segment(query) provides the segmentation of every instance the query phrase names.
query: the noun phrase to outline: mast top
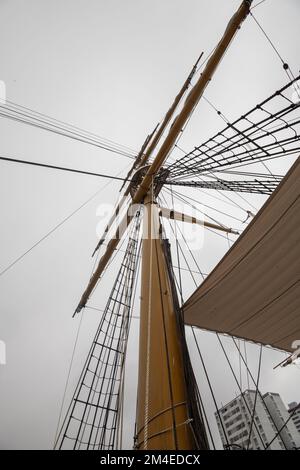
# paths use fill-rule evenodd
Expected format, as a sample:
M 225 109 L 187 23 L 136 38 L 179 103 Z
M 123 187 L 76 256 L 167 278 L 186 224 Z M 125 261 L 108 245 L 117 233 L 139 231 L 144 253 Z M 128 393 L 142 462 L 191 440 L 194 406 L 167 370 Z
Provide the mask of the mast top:
M 133 198 L 137 190 L 140 186 L 142 182 L 150 167 L 150 165 L 144 165 L 137 170 L 133 176 L 130 183 L 129 190 L 132 197 Z M 167 168 L 161 167 L 157 173 L 153 176 L 152 183 L 153 193 L 155 197 L 157 197 L 169 175 L 169 171 Z

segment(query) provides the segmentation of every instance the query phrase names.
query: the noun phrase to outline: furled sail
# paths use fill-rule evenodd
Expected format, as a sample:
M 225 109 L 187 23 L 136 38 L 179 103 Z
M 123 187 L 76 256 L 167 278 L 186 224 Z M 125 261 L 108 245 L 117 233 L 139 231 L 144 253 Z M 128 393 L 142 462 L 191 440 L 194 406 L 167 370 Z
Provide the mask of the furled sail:
M 183 307 L 185 323 L 204 329 L 225 333 L 279 349 L 291 352 L 295 346 L 293 342 L 300 340 L 300 202 L 300 156 L 282 181 L 240 237 L 206 279 L 185 303 Z

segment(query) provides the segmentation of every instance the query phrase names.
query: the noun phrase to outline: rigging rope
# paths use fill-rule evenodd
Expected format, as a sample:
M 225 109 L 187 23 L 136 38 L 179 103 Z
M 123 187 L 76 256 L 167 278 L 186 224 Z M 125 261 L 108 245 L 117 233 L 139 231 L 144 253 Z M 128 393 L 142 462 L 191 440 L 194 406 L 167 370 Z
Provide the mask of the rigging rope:
M 219 115 L 226 124 L 230 123 L 229 122 L 228 118 L 220 111 L 219 111 L 213 103 L 205 97 L 203 97 L 214 110 L 216 111 L 217 115 Z M 261 163 L 270 175 L 272 175 L 272 173 L 265 163 L 265 162 L 262 161 Z M 251 152 L 251 148 L 249 148 L 249 144 L 245 144 L 245 145 Z
M 231 202 L 237 207 L 246 212 L 248 211 L 245 209 L 239 204 L 234 200 L 231 198 L 226 194 L 224 194 L 224 191 L 221 191 L 217 189 L 215 190 L 221 195 L 223 199 L 229 200 Z M 239 194 L 236 195 L 241 199 L 246 202 L 256 210 L 256 209 L 249 201 L 245 201 L 245 199 Z M 205 180 L 201 176 L 197 174 L 192 176 L 196 176 L 198 180 L 203 181 Z M 177 146 L 185 155 L 187 153 L 181 148 Z M 210 170 L 209 174 L 214 176 L 214 172 L 211 172 Z M 215 172 L 218 171 L 225 171 L 221 169 L 222 170 L 215 170 Z M 180 177 L 176 180 L 180 179 L 179 180 L 181 179 Z
M 216 412 L 219 412 L 216 402 L 214 393 L 211 385 L 203 359 L 201 354 L 199 345 L 196 338 L 193 326 L 191 328 L 197 348 L 202 364 L 205 374 L 207 380 L 209 385 L 210 391 L 212 395 L 216 408 Z M 200 396 L 201 404 L 202 408 L 208 430 L 213 447 L 215 450 L 215 445 L 211 430 L 207 416 L 201 397 Z M 180 249 L 186 264 L 189 269 L 190 274 L 193 280 L 195 285 L 198 286 L 191 271 L 188 263 L 181 246 L 177 238 L 176 239 L 176 243 Z M 182 304 L 183 302 L 183 298 L 182 285 L 178 284 L 178 280 L 174 277 L 177 287 L 179 291 Z M 168 220 L 169 225 L 176 238 L 175 232 L 169 219 Z M 204 277 L 194 257 L 193 258 L 199 270 L 199 274 L 200 273 L 204 279 Z M 178 227 L 185 242 L 187 244 L 186 240 L 183 234 L 178 225 Z M 227 440 L 227 434 L 224 428 L 224 434 Z M 178 264 L 180 267 L 179 258 L 179 252 L 178 255 Z M 174 220 L 176 226 L 178 221 Z M 191 254 L 191 249 L 190 252 Z
M 134 150 L 128 147 L 96 134 L 85 130 L 79 127 L 66 122 L 66 121 L 59 120 L 43 113 L 34 110 L 28 107 L 23 106 L 7 99 L 6 98 L 5 104 L 9 103 L 9 107 L 17 108 L 19 110 L 26 111 L 29 117 L 31 115 L 37 117 L 41 117 L 54 123 L 58 123 L 59 125 L 63 125 L 73 130 L 75 130 L 98 139 L 109 145 L 113 145 L 118 147 L 122 150 L 136 154 L 136 150 Z
M 118 144 L 103 138 L 102 137 L 84 130 L 77 127 L 47 116 L 14 103 L 7 100 L 7 102 L 12 104 L 7 105 L 0 102 L 0 116 L 41 129 L 79 141 L 132 159 L 135 159 L 135 153 Z
M 246 342 L 244 339 L 244 343 L 245 359 L 243 356 L 237 345 L 236 339 L 232 336 L 232 340 L 235 346 L 239 353 L 241 359 L 246 368 L 247 376 L 247 380 L 248 390 L 250 390 L 249 377 L 249 375 L 254 385 L 255 386 L 256 386 L 256 382 L 250 370 L 247 361 Z M 262 394 L 258 388 L 258 393 L 260 397 L 261 400 L 266 408 L 268 412 L 275 429 L 278 431 L 278 428 L 276 423 L 273 417 L 272 413 L 270 413 L 269 409 L 263 395 Z M 282 443 L 287 451 L 287 447 L 283 439 L 282 438 Z
M 267 445 L 265 450 L 267 450 L 274 441 L 280 434 L 280 433 L 287 425 L 292 418 L 296 411 L 300 408 L 300 404 L 294 408 L 290 414 L 289 418 L 286 420 L 282 426 L 277 432 L 274 437 Z
M 227 240 L 227 238 L 216 230 L 206 227 L 205 229 L 213 233 L 218 236 Z M 207 214 L 202 211 L 201 212 L 203 216 L 203 214 L 207 217 L 212 220 L 219 225 L 225 227 L 223 224 L 218 221 L 217 221 Z M 175 196 L 178 200 L 182 200 L 183 202 L 187 202 L 185 201 L 184 200 L 185 196 L 177 196 L 176 192 L 174 191 Z M 192 207 L 199 211 L 200 210 L 193 206 Z M 230 239 L 230 241 L 234 242 L 234 241 Z
M 51 165 L 49 164 L 44 164 L 39 162 L 35 162 L 31 161 L 18 159 L 9 157 L 0 156 L 0 160 L 8 162 L 17 163 L 34 166 L 50 169 L 60 170 L 74 173 L 100 177 L 119 181 L 125 181 L 125 178 L 120 177 L 118 176 L 102 174 L 102 173 L 91 172 L 87 171 L 64 167 Z M 126 181 L 131 181 L 127 179 Z
M 271 46 L 275 53 L 277 55 L 283 66 L 283 68 L 286 73 L 288 77 L 291 81 L 295 80 L 295 77 L 287 62 L 283 59 L 278 50 L 275 46 L 271 39 L 252 12 L 250 10 L 250 14 L 253 19 L 267 40 Z M 297 90 L 298 95 L 300 98 L 300 96 L 296 87 L 295 90 Z
M 261 0 L 261 1 L 254 5 L 250 10 L 251 11 L 266 1 L 267 0 Z
M 121 385 L 123 380 L 123 375 L 132 307 L 131 301 L 135 282 L 136 268 L 138 261 L 137 253 L 140 218 L 139 213 L 137 213 L 123 261 L 104 312 L 102 316 L 93 342 L 76 388 L 55 446 L 67 449 L 71 440 L 74 449 L 112 449 L 116 448 L 119 437 L 117 429 L 121 422 L 120 418 L 123 389 Z
M 66 395 L 69 384 L 72 368 L 73 366 L 76 349 L 83 319 L 84 311 L 81 312 L 80 320 L 79 322 L 73 347 L 70 361 L 68 369 L 67 377 L 64 388 L 63 395 L 60 408 L 58 420 L 55 434 L 54 443 L 54 447 L 56 442 L 58 435 L 60 427 L 63 410 L 65 402 Z
M 13 261 L 5 268 L 0 272 L 0 276 L 4 275 L 4 274 L 20 261 L 35 248 L 51 235 L 59 228 L 62 226 L 84 207 L 86 206 L 93 200 L 110 185 L 112 181 L 109 181 L 108 183 L 99 189 L 91 196 L 84 202 L 67 216 L 64 218 L 49 231 L 28 249 Z M 119 173 L 119 174 L 124 171 L 124 167 Z M 127 164 L 126 168 L 129 166 Z
M 300 149 L 300 121 L 299 108 L 300 102 L 296 103 L 291 100 L 287 94 L 291 92 L 291 88 L 300 76 L 299 76 L 243 115 L 232 123 L 228 123 L 226 127 L 211 138 L 193 150 L 178 159 L 167 168 L 170 172 L 169 178 L 173 180 L 186 176 L 204 174 L 238 164 L 239 166 L 251 164 L 298 153 Z M 288 119 L 293 113 L 293 120 Z M 277 110 L 274 112 L 274 104 Z
M 175 414 L 174 397 L 173 387 L 171 373 L 170 357 L 166 326 L 165 310 L 164 306 L 162 289 L 162 285 L 160 267 L 157 244 L 160 243 L 160 239 L 155 239 L 154 243 L 155 247 L 156 265 L 157 265 L 160 297 L 160 300 L 162 312 L 162 317 L 163 331 L 164 337 L 165 351 L 167 363 L 168 383 L 170 396 L 172 419 L 172 424 L 174 440 L 175 450 L 178 450 L 178 446 L 177 427 Z
M 210 218 L 210 216 L 189 202 L 187 201 L 192 201 L 195 203 L 200 204 L 200 206 L 203 206 L 214 211 L 231 218 L 239 222 L 243 222 L 243 220 L 232 215 L 233 214 L 227 213 L 225 212 L 203 203 L 190 196 L 184 195 L 173 189 L 173 192 L 177 198 L 183 200 L 181 201 L 187 204 L 191 207 L 191 208 L 196 210 L 207 217 Z M 212 218 L 210 219 L 221 226 L 225 227 L 225 225 L 218 221 Z M 165 189 L 169 191 L 170 191 L 170 189 L 166 187 Z
M 259 360 L 257 378 L 257 380 L 255 384 L 255 395 L 253 407 L 252 415 L 251 419 L 250 428 L 247 445 L 247 450 L 249 450 L 249 448 L 251 440 L 252 433 L 254 420 L 255 418 L 255 414 L 257 399 L 257 397 L 259 389 L 259 384 L 261 368 L 262 356 L 262 344 L 260 347 Z
M 228 364 L 231 371 L 234 379 L 237 385 L 240 392 L 242 398 L 249 414 L 251 417 L 251 411 L 249 405 L 241 388 L 238 380 L 234 371 L 231 363 L 225 349 L 220 337 L 220 333 L 216 333 L 216 336 L 218 340 L 223 352 Z M 253 423 L 262 445 L 265 450 L 265 446 L 266 447 L 263 440 L 261 435 L 260 434 L 258 427 L 255 420 L 254 421 Z
M 198 271 L 194 271 L 194 273 L 200 274 L 203 281 L 205 278 L 204 274 L 202 271 L 194 255 L 187 242 L 182 230 L 176 220 L 174 218 L 175 230 L 178 225 L 178 229 L 187 248 L 189 252 L 191 257 L 193 260 Z M 169 224 L 172 230 L 174 235 L 175 235 L 176 243 L 179 247 L 186 263 L 188 268 L 188 271 L 191 275 L 196 286 L 197 286 L 197 284 L 193 276 L 192 275 L 193 272 L 187 262 L 182 248 L 178 240 L 177 235 L 177 231 L 174 232 L 174 231 L 171 223 L 169 219 Z M 178 262 L 180 276 L 181 276 L 180 269 L 183 269 Z M 162 194 L 162 196 L 164 200 L 166 204 L 167 202 L 164 196 Z M 182 296 L 182 288 L 181 290 L 181 298 Z M 178 260 L 179 258 L 179 252 L 178 254 Z
M 195 188 L 214 189 L 236 192 L 271 195 L 278 185 L 280 180 L 274 178 L 273 181 L 269 179 L 267 180 L 234 181 L 230 180 L 222 180 L 218 178 L 217 181 L 187 181 L 175 182 L 167 181 L 165 184 L 172 186 L 182 186 Z

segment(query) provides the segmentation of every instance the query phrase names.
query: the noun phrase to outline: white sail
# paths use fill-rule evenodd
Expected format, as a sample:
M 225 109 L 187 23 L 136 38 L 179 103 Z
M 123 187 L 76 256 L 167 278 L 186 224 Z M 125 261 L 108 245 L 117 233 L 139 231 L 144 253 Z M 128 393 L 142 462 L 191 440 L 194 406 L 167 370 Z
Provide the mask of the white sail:
M 204 329 L 225 333 L 286 351 L 292 352 L 300 339 L 300 202 L 300 156 L 281 183 L 237 241 L 203 283 L 183 305 L 185 323 Z

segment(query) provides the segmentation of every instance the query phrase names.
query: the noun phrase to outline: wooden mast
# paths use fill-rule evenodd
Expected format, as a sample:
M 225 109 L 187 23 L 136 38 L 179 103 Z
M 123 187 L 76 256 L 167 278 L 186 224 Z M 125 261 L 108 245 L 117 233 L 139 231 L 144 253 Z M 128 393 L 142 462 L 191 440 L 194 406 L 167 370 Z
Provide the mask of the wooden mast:
M 155 179 L 179 135 L 196 106 L 235 34 L 249 12 L 252 0 L 243 0 L 239 8 L 230 20 L 222 38 L 216 47 L 198 80 L 189 94 L 180 112 L 171 125 L 168 133 L 152 163 L 150 164 L 137 189 L 132 195 L 131 205 L 144 203 L 146 213 L 144 219 L 144 234 L 142 258 L 142 271 L 139 370 L 138 386 L 136 449 L 193 449 L 201 447 L 195 441 L 187 406 L 188 399 L 184 375 L 183 351 L 175 315 L 174 302 L 159 226 L 159 217 L 155 199 Z M 79 312 L 84 307 L 118 244 L 120 239 L 133 215 L 126 214 L 114 238 L 111 239 L 81 299 L 75 312 Z M 144 164 L 158 142 L 161 132 L 160 131 L 141 160 Z M 167 115 L 162 125 L 164 129 L 179 101 L 175 100 L 174 106 Z M 203 436 L 201 448 L 207 448 L 207 438 Z M 189 78 L 184 87 L 184 92 L 189 82 Z M 129 193 L 128 187 L 125 194 Z
M 163 143 L 132 199 L 131 205 L 142 203 L 144 198 L 149 191 L 153 178 L 158 172 L 166 159 L 182 129 L 193 111 L 215 71 L 230 43 L 241 24 L 248 14 L 253 0 L 244 0 L 239 8 L 230 20 L 222 38 L 216 47 L 198 80 L 188 96 L 179 115 L 175 118 Z M 120 237 L 111 239 L 106 249 L 79 302 L 74 314 L 80 312 L 85 306 L 90 296 L 119 242 Z M 180 100 L 176 98 L 174 104 L 162 124 L 162 128 L 165 128 L 169 120 Z M 125 216 L 121 226 L 126 220 L 130 221 L 133 217 L 133 214 Z M 150 156 L 149 149 L 143 158 L 143 162 Z M 183 87 L 182 91 L 185 91 L 190 80 L 188 79 Z M 155 145 L 159 142 L 156 136 L 155 141 Z M 151 146 L 151 153 L 154 149 L 153 144 Z M 161 128 L 158 133 L 161 137 Z M 127 188 L 125 195 L 129 192 Z M 121 234 L 125 231 L 121 229 Z M 119 229 L 115 232 L 118 233 Z
M 133 198 L 134 203 L 144 200 L 144 220 L 142 262 L 139 356 L 139 366 L 135 446 L 138 450 L 186 450 L 200 448 L 195 440 L 188 408 L 188 391 L 186 385 L 182 345 L 178 327 L 165 255 L 163 250 L 158 208 L 155 199 L 154 177 L 160 169 L 181 130 L 195 107 L 238 28 L 249 12 L 251 1 L 243 1 L 239 9 L 229 23 L 224 35 L 207 65 L 205 70 L 188 96 L 182 110 L 175 120 L 155 159 L 149 168 Z M 208 448 L 206 435 L 202 441 L 202 448 Z
M 185 386 L 184 365 L 180 341 L 178 339 L 177 323 L 171 286 L 162 245 L 158 208 L 149 192 L 144 203 L 144 218 L 142 260 L 140 333 L 139 348 L 139 373 L 137 415 L 137 428 L 135 448 L 140 449 L 195 449 L 196 445 L 191 428 L 187 407 L 187 391 Z
M 227 49 L 240 26 L 249 13 L 252 0 L 244 0 L 237 11 L 230 20 L 223 36 L 209 59 L 203 72 L 185 100 L 184 106 L 179 114 L 172 123 L 168 134 L 165 139 L 154 160 L 150 166 L 133 199 L 133 203 L 139 203 L 147 193 L 150 187 L 153 176 L 157 173 L 165 161 L 173 147 L 177 138 L 187 122 L 193 111 L 197 105 L 206 87 L 212 78 Z
M 197 66 L 203 54 L 201 54 L 192 69 L 179 92 L 175 98 L 170 108 L 167 112 L 160 126 L 154 130 L 149 139 L 147 138 L 143 145 L 139 154 L 130 172 L 130 174 L 135 167 L 140 168 L 147 163 L 153 152 L 157 146 L 161 138 L 185 93 L 190 85 L 192 79 L 197 70 Z M 74 315 L 79 312 L 84 307 L 104 270 L 107 264 L 118 244 L 121 237 L 133 218 L 134 211 L 130 205 L 127 212 L 114 235 L 108 244 L 105 252 L 100 260 L 96 270 L 91 278 L 85 291 L 82 296 L 80 301 L 75 311 Z M 94 251 L 93 256 L 105 240 L 107 234 L 124 204 L 131 191 L 131 185 L 129 184 L 125 191 L 123 196 L 117 207 L 115 212 L 110 219 L 101 238 L 100 239 Z M 140 200 L 137 205 L 141 202 Z

